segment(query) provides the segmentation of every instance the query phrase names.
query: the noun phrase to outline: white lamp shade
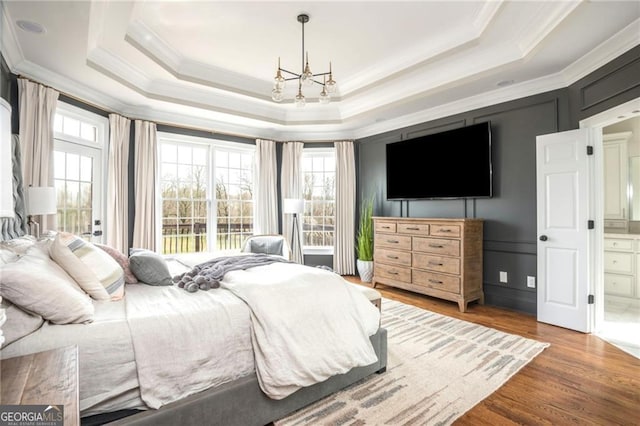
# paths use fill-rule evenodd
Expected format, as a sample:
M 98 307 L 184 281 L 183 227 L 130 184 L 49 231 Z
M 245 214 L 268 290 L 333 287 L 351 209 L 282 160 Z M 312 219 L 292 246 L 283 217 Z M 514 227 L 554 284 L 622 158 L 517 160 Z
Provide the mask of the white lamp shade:
M 0 217 L 14 217 L 13 181 L 12 160 L 11 123 L 11 107 L 5 100 L 0 98 L 0 182 L 3 182 L 0 186 Z
M 26 210 L 28 215 L 38 215 L 55 214 L 57 210 L 56 201 L 56 192 L 54 187 L 33 187 L 31 186 L 27 188 L 26 195 Z
M 287 214 L 302 213 L 304 210 L 304 199 L 297 199 L 285 198 L 283 202 L 283 213 Z

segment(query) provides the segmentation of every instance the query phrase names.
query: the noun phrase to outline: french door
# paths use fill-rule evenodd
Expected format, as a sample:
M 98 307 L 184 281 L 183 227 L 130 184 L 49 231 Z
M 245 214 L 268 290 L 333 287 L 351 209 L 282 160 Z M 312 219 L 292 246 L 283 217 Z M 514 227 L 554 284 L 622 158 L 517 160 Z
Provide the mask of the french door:
M 57 230 L 69 232 L 80 236 L 88 241 L 99 243 L 103 241 L 102 236 L 102 150 L 85 145 L 55 139 L 54 144 L 54 183 L 56 190 L 57 214 Z

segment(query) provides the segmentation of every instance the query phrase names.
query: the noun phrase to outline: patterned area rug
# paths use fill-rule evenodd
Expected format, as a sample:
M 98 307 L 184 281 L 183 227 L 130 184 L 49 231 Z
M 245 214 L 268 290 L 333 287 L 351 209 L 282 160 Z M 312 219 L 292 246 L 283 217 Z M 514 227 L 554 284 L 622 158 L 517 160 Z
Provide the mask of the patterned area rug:
M 275 423 L 277 426 L 318 425 L 448 425 L 496 390 L 550 344 L 536 341 L 435 313 L 409 305 L 382 298 L 382 326 L 388 330 L 388 367 L 384 374 L 374 375 L 342 391 L 330 396 Z

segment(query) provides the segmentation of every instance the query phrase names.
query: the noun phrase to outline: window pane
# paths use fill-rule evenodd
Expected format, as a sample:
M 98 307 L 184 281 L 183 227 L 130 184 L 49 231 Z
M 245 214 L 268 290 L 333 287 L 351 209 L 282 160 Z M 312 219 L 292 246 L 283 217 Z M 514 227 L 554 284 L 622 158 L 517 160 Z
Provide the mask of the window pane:
M 65 175 L 65 153 L 58 151 L 54 151 L 54 179 L 64 179 Z
M 79 180 L 80 175 L 79 174 L 79 166 L 80 160 L 79 155 L 73 154 L 66 154 L 66 179 Z
M 193 163 L 199 165 L 205 166 L 207 163 L 208 156 L 207 149 L 202 147 L 195 147 L 193 150 Z
M 63 133 L 73 136 L 78 137 L 80 136 L 80 122 L 77 120 L 70 117 L 64 117 L 63 120 Z
M 82 182 L 78 184 L 80 185 L 80 190 L 79 201 L 80 203 L 78 207 L 91 210 L 92 204 L 92 184 L 89 182 Z
M 180 146 L 179 146 L 177 151 L 178 153 L 178 163 L 182 164 L 186 164 L 190 165 L 192 161 L 192 151 L 190 147 Z
M 60 134 L 63 130 L 63 117 L 59 114 L 55 114 L 54 119 L 54 132 L 59 132 Z
M 96 127 L 87 123 L 81 123 L 80 128 L 80 137 L 83 139 L 90 141 L 96 141 L 97 130 Z
M 304 244 L 308 246 L 333 246 L 334 225 L 335 173 L 335 155 L 333 151 L 317 152 L 303 150 L 303 196 L 305 200 L 303 227 Z
M 81 156 L 80 159 L 80 180 L 87 182 L 92 182 L 92 169 L 93 161 L 91 157 Z

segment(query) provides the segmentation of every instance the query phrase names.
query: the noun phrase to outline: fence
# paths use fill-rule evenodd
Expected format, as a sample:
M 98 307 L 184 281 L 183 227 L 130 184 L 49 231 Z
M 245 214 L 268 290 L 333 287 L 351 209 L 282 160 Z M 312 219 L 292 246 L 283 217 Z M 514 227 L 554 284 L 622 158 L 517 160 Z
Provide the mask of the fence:
M 163 245 L 163 254 L 198 252 L 207 250 L 207 230 L 206 223 L 185 223 L 177 225 L 167 225 L 163 226 L 162 233 Z M 233 224 L 219 223 L 217 227 L 215 239 L 216 243 L 215 250 L 229 250 L 240 249 L 246 238 L 253 234 L 253 229 L 252 224 Z

